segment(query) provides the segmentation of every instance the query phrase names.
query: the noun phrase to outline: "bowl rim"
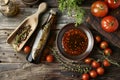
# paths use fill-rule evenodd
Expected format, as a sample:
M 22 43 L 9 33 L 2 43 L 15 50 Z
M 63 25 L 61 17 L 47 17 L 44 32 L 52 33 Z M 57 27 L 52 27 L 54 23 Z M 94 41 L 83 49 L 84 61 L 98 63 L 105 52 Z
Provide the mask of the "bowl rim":
M 37 3 L 38 2 L 40 1 L 38 0 L 31 2 L 27 2 L 23 0 L 22 1 L 23 3 L 27 5 L 32 5 Z
M 68 24 L 67 24 L 58 32 L 56 44 L 57 44 L 58 54 L 60 56 L 64 59 L 68 61 L 77 62 L 83 59 L 89 55 L 93 48 L 94 44 L 94 40 L 93 36 L 91 32 L 85 25 L 84 23 L 83 25 L 83 23 L 76 27 L 75 26 L 74 27 L 75 23 L 70 23 Z M 84 33 L 85 33 L 88 38 L 88 45 L 85 52 L 81 54 L 78 56 L 71 56 L 65 53 L 65 52 L 62 46 L 62 38 L 65 32 L 71 29 L 75 29 L 73 28 L 78 29 L 82 30 Z

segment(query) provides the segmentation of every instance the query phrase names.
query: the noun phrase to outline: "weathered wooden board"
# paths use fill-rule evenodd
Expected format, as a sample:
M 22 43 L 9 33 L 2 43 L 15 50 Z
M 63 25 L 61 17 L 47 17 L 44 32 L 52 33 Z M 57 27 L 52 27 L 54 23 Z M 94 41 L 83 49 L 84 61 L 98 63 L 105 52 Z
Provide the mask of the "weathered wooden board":
M 92 15 L 90 12 L 90 11 L 91 10 L 86 10 L 89 11 L 89 12 L 88 12 L 87 11 L 88 15 L 89 20 L 87 22 L 98 32 L 107 38 L 111 43 L 120 48 L 120 26 L 119 24 L 119 29 L 118 27 L 117 31 L 110 33 L 104 31 L 101 27 L 101 19 L 103 18 L 98 18 Z M 120 24 L 120 7 L 114 10 L 110 10 L 112 11 L 107 15 L 111 15 L 115 17 L 116 17 L 119 23 Z
M 17 0 L 17 3 L 20 8 L 20 11 L 18 15 L 14 17 L 9 18 L 4 16 L 1 13 L 0 16 L 0 62 L 1 60 L 0 67 L 0 80 L 79 80 L 82 78 L 80 77 L 76 77 L 72 76 L 75 75 L 74 73 L 66 72 L 62 74 L 61 73 L 61 67 L 59 63 L 55 62 L 56 63 L 51 63 L 49 64 L 44 62 L 40 64 L 37 65 L 30 63 L 27 62 L 26 59 L 27 54 L 25 54 L 22 52 L 18 53 L 14 51 L 12 47 L 8 44 L 7 45 L 6 40 L 8 36 L 20 23 L 23 20 L 28 16 L 36 12 L 37 10 L 37 6 L 39 5 L 33 5 L 33 7 L 30 7 L 25 5 L 20 1 L 22 0 Z M 48 40 L 47 44 L 53 46 L 57 51 L 56 42 L 56 37 L 60 29 L 65 25 L 71 22 L 74 22 L 74 20 L 73 18 L 68 16 L 66 13 L 62 13 L 58 12 L 58 17 L 56 26 L 52 27 L 50 36 Z M 115 66 L 112 66 L 107 69 L 106 68 L 106 73 L 104 76 L 96 78 L 98 79 L 96 80 L 119 80 L 120 76 L 119 71 L 120 73 L 120 68 L 119 68 Z M 120 52 L 119 48 L 115 47 L 112 45 L 111 44 L 112 50 L 113 48 L 115 58 L 113 58 L 119 62 L 120 62 L 120 56 L 119 52 Z M 57 5 L 59 5 L 55 2 L 58 0 L 43 0 L 47 2 L 50 8 L 57 10 Z M 50 53 L 49 50 L 48 52 L 46 47 L 43 53 Z M 98 58 L 102 56 L 96 55 L 94 56 Z M 48 14 L 47 12 L 44 17 L 45 17 L 45 19 Z M 98 53 L 93 51 L 92 55 L 93 54 Z

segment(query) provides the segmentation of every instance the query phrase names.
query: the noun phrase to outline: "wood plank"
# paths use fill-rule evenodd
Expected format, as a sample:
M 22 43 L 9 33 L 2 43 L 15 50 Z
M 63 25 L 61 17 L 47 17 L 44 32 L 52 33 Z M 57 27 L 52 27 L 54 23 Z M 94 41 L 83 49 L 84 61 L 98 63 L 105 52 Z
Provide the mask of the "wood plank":
M 61 74 L 61 69 L 61 68 L 59 64 L 53 63 L 48 64 L 48 63 L 41 64 L 37 65 L 28 63 L 23 63 L 25 64 L 19 64 L 15 66 L 17 67 L 13 66 L 15 67 L 10 70 L 8 69 L 9 70 L 5 70 L 1 72 L 0 73 L 0 79 L 4 80 L 8 79 L 6 80 L 34 80 L 32 79 L 37 80 L 64 80 L 62 79 L 67 80 L 78 80 L 82 77 L 81 76 L 77 77 L 72 76 L 74 75 L 73 73 L 63 72 L 63 70 Z M 113 75 L 114 72 L 115 74 L 117 70 L 117 72 L 120 71 L 120 68 L 118 71 L 118 69 L 114 67 L 113 66 L 111 70 L 107 69 L 106 70 L 106 74 L 103 75 L 105 76 L 100 76 L 96 79 L 99 80 L 115 80 L 120 78 L 120 74 Z M 18 67 L 22 67 L 20 68 L 18 70 Z M 68 75 L 66 74 L 68 73 Z
M 18 52 L 14 51 L 13 47 L 7 43 L 6 44 L 6 40 L 8 36 L 8 34 L 12 32 L 12 30 L 0 30 L 0 37 L 1 35 L 0 40 L 0 59 L 2 62 L 3 63 L 8 63 L 8 62 L 12 63 L 23 62 L 27 62 L 26 59 L 27 54 L 25 54 L 22 52 L 16 53 Z M 56 47 L 56 36 L 58 32 L 58 30 L 51 30 L 51 34 L 48 41 L 48 45 L 53 45 L 51 46 Z M 30 45 L 29 43 L 28 45 Z
M 22 3 L 21 0 L 17 0 L 17 3 L 20 8 L 20 12 L 17 16 L 10 18 L 4 16 L 0 14 L 0 61 L 2 61 L 0 64 L 0 80 L 79 80 L 82 78 L 80 77 L 72 77 L 73 75 L 73 73 L 68 72 L 61 74 L 61 67 L 59 63 L 55 62 L 50 64 L 45 62 L 42 63 L 37 65 L 33 64 L 27 62 L 26 59 L 27 54 L 23 54 L 23 52 L 17 53 L 16 53 L 10 45 L 6 43 L 6 40 L 8 36 L 20 23 L 23 20 L 28 16 L 36 12 L 37 10 L 37 5 L 36 5 L 32 7 L 27 6 Z M 60 29 L 65 25 L 71 22 L 74 22 L 74 20 L 72 17 L 68 17 L 67 13 L 65 12 L 61 14 L 62 13 L 58 11 L 58 15 L 57 24 L 56 26 L 52 27 L 50 36 L 49 38 L 46 46 L 49 45 L 53 46 L 54 49 L 57 50 L 56 43 L 56 37 Z M 119 80 L 120 76 L 119 71 L 120 73 L 120 68 L 112 65 L 111 67 L 107 68 L 105 73 L 104 76 L 98 76 L 97 80 Z M 120 62 L 120 53 L 119 55 L 120 49 L 117 48 L 110 44 L 110 47 L 112 47 L 114 54 L 112 55 L 113 59 L 119 62 Z M 48 1 L 49 7 L 52 7 L 57 10 L 57 6 L 56 2 L 53 1 L 55 0 L 46 0 L 44 1 Z M 98 53 L 96 56 L 97 51 L 91 53 L 93 57 L 98 58 L 98 59 L 102 57 Z M 43 52 L 44 53 L 48 53 L 52 54 L 51 52 L 47 51 L 47 47 Z M 48 14 L 47 12 L 45 15 L 45 19 Z M 87 6 L 86 9 L 88 8 Z M 74 75 L 76 76 L 75 73 Z
M 6 71 L 0 72 L 0 79 L 4 80 L 8 79 L 6 80 L 34 80 L 32 79 L 39 80 L 37 79 L 43 80 L 47 78 L 48 78 L 48 79 L 54 75 L 54 77 L 57 77 L 55 75 L 60 74 L 58 72 L 50 73 L 56 70 L 60 71 L 59 70 L 61 69 L 57 67 L 60 65 L 52 64 L 42 64 L 38 65 L 27 63 L 24 64 L 19 66 L 22 68 L 11 70 L 13 69 Z M 49 74 L 49 78 L 48 76 Z
M 120 48 L 120 42 L 119 44 L 120 40 L 120 27 L 119 29 L 120 25 L 118 27 L 117 31 L 110 33 L 109 33 L 105 31 L 101 28 L 101 23 L 100 23 L 102 19 L 103 18 L 98 18 L 94 16 L 90 13 L 89 14 L 90 10 L 88 9 L 87 11 L 89 20 L 87 22 L 98 32 L 108 39 L 111 43 L 119 48 Z M 120 12 L 120 8 L 118 8 L 116 9 L 112 11 L 110 11 L 112 12 L 108 14 L 111 15 L 117 18 L 119 25 L 120 23 L 120 14 L 119 16 Z
M 26 61 L 25 57 L 26 55 L 22 53 L 19 54 L 13 50 L 13 49 L 10 45 L 6 43 L 6 40 L 8 36 L 9 31 L 11 32 L 11 30 L 4 30 L 0 30 L 0 37 L 1 35 L 0 40 L 0 61 L 4 62 L 2 63 L 11 62 L 25 62 Z
M 37 11 L 36 7 L 35 9 L 28 8 L 26 9 L 23 8 L 22 10 L 25 11 L 20 13 L 20 14 L 13 18 L 9 18 L 2 15 L 0 15 L 0 21 L 1 25 L 0 23 L 0 29 L 15 29 L 24 19 Z M 71 17 L 70 17 L 65 13 L 60 14 L 62 13 L 60 12 L 57 13 L 60 15 L 57 15 L 57 23 L 58 25 L 61 24 L 59 25 L 64 24 L 70 23 L 76 21 Z M 45 19 L 46 19 L 48 15 L 48 11 L 43 17 Z M 56 8 L 52 8 L 55 10 L 56 10 Z M 56 27 L 57 28 L 60 26 Z
M 16 3 L 20 9 L 21 8 L 32 7 L 38 7 L 38 6 L 40 2 L 36 4 L 31 6 L 24 4 L 25 3 L 21 1 L 23 0 L 16 0 Z M 42 0 L 42 2 L 46 2 L 48 5 L 48 7 L 53 7 L 51 8 L 56 7 L 58 6 L 58 4 L 57 0 Z
M 22 67 L 23 65 L 23 63 L 0 63 L 0 72 L 5 72 L 6 71 L 18 69 Z M 9 66 L 9 67 L 8 68 L 8 66 Z

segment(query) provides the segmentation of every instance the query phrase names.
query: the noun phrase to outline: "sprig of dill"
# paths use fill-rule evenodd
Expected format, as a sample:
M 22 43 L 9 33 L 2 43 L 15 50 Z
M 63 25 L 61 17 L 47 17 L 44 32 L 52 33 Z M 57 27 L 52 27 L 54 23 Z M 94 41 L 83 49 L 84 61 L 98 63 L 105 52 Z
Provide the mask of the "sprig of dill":
M 80 4 L 85 0 L 59 0 L 59 10 L 63 11 L 62 12 L 66 10 L 69 16 L 75 15 L 72 17 L 74 17 L 76 22 L 74 23 L 78 24 L 81 24 L 82 23 L 84 19 L 85 11 L 83 8 L 78 5 L 79 4 Z

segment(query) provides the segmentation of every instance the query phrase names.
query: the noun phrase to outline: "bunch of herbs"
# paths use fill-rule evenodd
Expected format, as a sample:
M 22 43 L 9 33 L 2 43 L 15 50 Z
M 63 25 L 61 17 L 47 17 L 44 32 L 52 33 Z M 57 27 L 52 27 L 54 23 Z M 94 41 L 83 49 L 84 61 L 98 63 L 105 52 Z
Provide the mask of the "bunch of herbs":
M 83 3 L 82 2 L 85 0 L 58 0 L 59 2 L 59 10 L 63 11 L 61 12 L 67 11 L 68 15 L 74 17 L 76 22 L 74 23 L 78 24 L 81 24 L 83 22 L 85 13 L 85 11 L 82 7 L 78 6 Z

